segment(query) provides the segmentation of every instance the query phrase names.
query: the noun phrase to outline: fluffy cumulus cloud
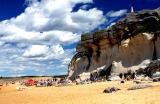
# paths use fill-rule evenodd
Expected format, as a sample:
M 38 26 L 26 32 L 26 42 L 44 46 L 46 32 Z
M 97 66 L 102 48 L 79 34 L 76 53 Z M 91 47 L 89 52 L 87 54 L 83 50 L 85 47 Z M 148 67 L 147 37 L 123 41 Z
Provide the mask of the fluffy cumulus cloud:
M 27 6 L 23 13 L 17 16 L 10 19 L 1 21 L 0 24 L 0 49 L 1 47 L 0 54 L 1 54 L 0 59 L 0 74 L 4 74 L 9 76 L 12 75 L 35 75 L 45 74 L 47 75 L 64 73 L 67 72 L 67 66 L 72 57 L 75 53 L 75 49 L 72 45 L 80 40 L 81 33 L 88 32 L 93 30 L 99 26 L 107 21 L 106 16 L 102 11 L 96 8 L 91 8 L 87 10 L 87 5 L 89 3 L 93 3 L 93 0 L 26 0 L 26 4 Z M 126 13 L 126 10 L 122 10 L 118 11 L 112 11 L 107 14 L 111 17 L 114 17 L 122 15 Z M 73 11 L 73 8 L 80 3 L 86 5 L 85 7 L 80 7 L 77 11 Z M 71 48 L 65 48 L 66 46 Z
M 23 54 L 24 57 L 37 57 L 45 55 L 48 51 L 49 47 L 48 47 L 44 45 L 33 45 L 26 50 L 25 51 Z
M 21 75 L 28 73 L 27 70 L 31 70 L 36 76 L 36 71 L 46 73 L 44 72 L 49 72 L 52 70 L 56 70 L 52 72 L 54 72 L 58 69 L 67 70 L 67 65 L 75 52 L 75 48 L 71 45 L 80 40 L 80 34 L 84 32 L 88 32 L 94 29 L 98 26 L 106 21 L 105 17 L 102 11 L 96 8 L 92 8 L 87 10 L 81 8 L 77 11 L 73 11 L 73 9 L 77 4 L 81 3 L 85 4 L 86 3 L 93 3 L 93 0 L 26 0 L 27 7 L 24 12 L 17 16 L 10 19 L 6 20 L 0 22 L 0 48 L 1 46 L 0 54 L 1 52 L 0 61 L 0 68 L 1 72 L 6 72 L 6 75 Z M 63 47 L 69 46 L 72 48 L 67 49 Z M 57 74 L 61 72 L 57 71 Z

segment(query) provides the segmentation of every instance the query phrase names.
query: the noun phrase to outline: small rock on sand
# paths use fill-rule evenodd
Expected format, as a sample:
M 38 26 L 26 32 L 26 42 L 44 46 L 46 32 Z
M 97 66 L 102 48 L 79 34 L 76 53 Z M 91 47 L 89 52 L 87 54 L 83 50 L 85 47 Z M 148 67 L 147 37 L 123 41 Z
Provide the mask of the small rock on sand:
M 160 80 L 159 76 L 158 78 L 154 78 L 153 81 L 154 82 L 159 82 Z
M 137 84 L 133 86 L 127 89 L 129 90 L 133 90 L 142 89 L 150 87 L 154 87 L 152 85 L 146 84 Z
M 110 93 L 115 92 L 121 89 L 114 87 L 109 87 L 107 88 L 102 92 L 105 93 Z

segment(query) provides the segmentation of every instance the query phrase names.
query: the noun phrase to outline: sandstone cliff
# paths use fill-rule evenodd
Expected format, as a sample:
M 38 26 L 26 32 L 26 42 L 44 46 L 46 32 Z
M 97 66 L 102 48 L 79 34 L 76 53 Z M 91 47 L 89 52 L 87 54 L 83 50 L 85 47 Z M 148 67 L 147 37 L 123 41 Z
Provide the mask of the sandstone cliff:
M 160 59 L 160 10 L 145 10 L 133 13 L 129 13 L 124 19 L 120 20 L 114 25 L 109 28 L 91 33 L 82 34 L 80 43 L 77 45 L 76 50 L 77 52 L 72 59 L 69 65 L 69 77 L 72 81 L 77 76 L 83 75 L 89 78 L 89 74 L 93 72 L 101 70 L 106 70 L 105 74 L 110 74 L 114 73 L 115 74 L 124 73 L 130 70 L 135 71 L 139 69 L 143 69 L 147 67 L 147 65 L 149 65 L 152 60 L 156 60 Z

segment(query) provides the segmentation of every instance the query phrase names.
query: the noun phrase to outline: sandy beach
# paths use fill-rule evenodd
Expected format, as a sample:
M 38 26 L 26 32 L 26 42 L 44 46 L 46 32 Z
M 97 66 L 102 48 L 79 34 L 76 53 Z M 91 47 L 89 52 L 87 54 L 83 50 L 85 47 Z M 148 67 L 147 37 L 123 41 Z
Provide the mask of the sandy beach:
M 22 91 L 17 91 L 16 89 L 16 85 L 2 86 L 0 86 L 0 104 L 159 104 L 160 100 L 160 84 L 159 82 L 149 83 L 154 86 L 152 87 L 143 89 L 133 90 L 127 90 L 129 87 L 133 85 L 133 81 L 129 81 L 123 84 L 120 84 L 120 83 L 116 81 L 111 81 L 113 82 L 99 82 L 90 84 L 80 85 L 73 85 L 57 87 L 53 86 L 49 87 L 29 87 L 26 89 Z M 121 89 L 122 90 L 112 93 L 103 93 L 103 90 L 107 87 L 113 86 L 113 85 Z

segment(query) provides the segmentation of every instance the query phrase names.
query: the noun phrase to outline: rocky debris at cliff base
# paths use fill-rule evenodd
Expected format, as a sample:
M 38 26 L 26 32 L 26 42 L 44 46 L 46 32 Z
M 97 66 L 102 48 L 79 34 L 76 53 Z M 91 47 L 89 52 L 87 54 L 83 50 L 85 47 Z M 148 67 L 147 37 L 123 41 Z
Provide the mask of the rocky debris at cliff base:
M 159 77 L 160 79 L 160 72 L 155 72 L 157 73 L 154 73 L 152 77 L 155 78 L 155 77 Z
M 153 78 L 153 82 L 160 82 L 160 78 L 159 77 L 157 78 Z
M 108 76 L 110 77 L 106 80 L 109 81 L 121 81 L 121 78 L 118 76 Z
M 143 81 L 152 81 L 152 78 L 149 77 L 145 75 L 137 75 L 136 78 L 136 80 Z
M 138 70 L 136 70 L 137 75 L 141 75 L 141 76 L 145 75 L 151 77 L 152 78 L 159 77 L 160 79 L 160 60 L 153 60 L 155 61 L 151 61 L 146 68 L 142 69 L 142 68 Z
M 157 72 L 153 74 L 152 79 L 153 77 L 153 82 L 160 82 L 160 72 Z

